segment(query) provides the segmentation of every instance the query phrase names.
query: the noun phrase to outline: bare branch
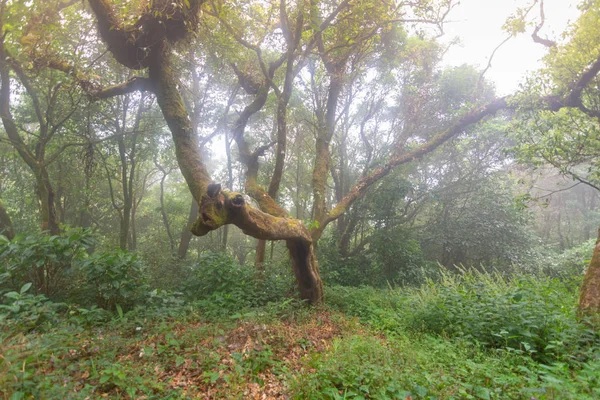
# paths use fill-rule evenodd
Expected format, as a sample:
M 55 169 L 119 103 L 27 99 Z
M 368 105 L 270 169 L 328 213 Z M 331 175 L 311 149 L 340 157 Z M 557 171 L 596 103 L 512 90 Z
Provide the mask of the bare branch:
M 546 38 L 541 38 L 538 34 L 542 28 L 545 22 L 544 5 L 544 0 L 540 0 L 540 22 L 536 26 L 531 36 L 534 42 L 541 44 L 549 48 L 554 48 L 558 45 L 556 42 Z
M 477 87 L 479 91 L 483 87 L 484 77 L 485 73 L 492 67 L 492 61 L 497 51 L 507 42 L 512 38 L 512 35 L 509 35 L 493 50 L 489 58 L 488 57 L 488 61 L 487 65 L 481 73 L 479 77 L 479 78 Z

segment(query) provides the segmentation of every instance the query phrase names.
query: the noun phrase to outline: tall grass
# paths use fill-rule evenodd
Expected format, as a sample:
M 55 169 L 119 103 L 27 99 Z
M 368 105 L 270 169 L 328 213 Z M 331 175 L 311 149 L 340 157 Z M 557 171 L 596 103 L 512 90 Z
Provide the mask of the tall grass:
M 464 270 L 459 274 L 441 271 L 439 282 L 430 281 L 418 288 L 411 289 L 390 287 L 386 290 L 378 290 L 371 288 L 330 288 L 327 294 L 329 303 L 338 309 L 358 316 L 376 328 L 392 334 L 405 331 L 431 334 L 455 340 L 467 341 L 483 348 L 498 349 L 527 355 L 537 361 L 548 363 L 559 361 L 570 363 L 584 362 L 590 357 L 590 353 L 599 342 L 597 332 L 577 317 L 576 310 L 578 287 L 578 279 L 564 280 L 517 275 L 507 278 L 496 272 Z

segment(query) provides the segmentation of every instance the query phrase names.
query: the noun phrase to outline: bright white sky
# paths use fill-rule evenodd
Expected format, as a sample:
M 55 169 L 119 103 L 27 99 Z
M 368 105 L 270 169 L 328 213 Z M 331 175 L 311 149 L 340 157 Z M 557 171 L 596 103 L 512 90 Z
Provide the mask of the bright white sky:
M 440 39 L 446 43 L 456 37 L 460 38 L 462 43 L 450 49 L 444 59 L 446 65 L 456 66 L 466 63 L 484 68 L 491 53 L 508 35 L 500 29 L 507 18 L 518 8 L 531 4 L 531 0 L 461 0 L 459 4 L 448 17 L 449 22 L 445 27 L 445 35 Z M 498 95 L 505 95 L 515 91 L 526 72 L 536 70 L 540 65 L 540 60 L 547 50 L 544 46 L 533 42 L 531 38 L 533 27 L 526 33 L 511 39 L 496 52 L 491 67 L 486 74 L 486 78 L 495 82 Z M 575 21 L 579 14 L 576 6 L 580 0 L 545 0 L 544 7 L 546 22 L 539 35 L 557 41 L 569 22 Z M 539 17 L 539 8 L 531 10 L 530 17 Z

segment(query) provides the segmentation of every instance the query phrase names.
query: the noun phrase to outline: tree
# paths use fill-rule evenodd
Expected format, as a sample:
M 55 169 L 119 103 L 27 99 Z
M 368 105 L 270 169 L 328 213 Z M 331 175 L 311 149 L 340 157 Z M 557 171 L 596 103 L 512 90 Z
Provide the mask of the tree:
M 0 4 L 0 31 L 4 32 L 0 40 L 0 113 L 5 131 L 10 142 L 35 176 L 36 184 L 36 193 L 40 202 L 41 230 L 56 234 L 60 231 L 56 208 L 55 191 L 49 175 L 49 167 L 69 145 L 65 143 L 50 153 L 51 145 L 57 141 L 57 136 L 68 128 L 67 124 L 78 108 L 83 98 L 76 86 L 64 84 L 51 70 L 45 70 L 41 74 L 28 66 L 32 61 L 25 56 L 28 52 L 18 52 L 20 57 L 13 55 L 14 49 L 19 47 L 19 43 L 25 43 L 27 47 L 43 46 L 46 39 L 42 37 L 40 22 L 54 17 L 62 10 L 76 2 L 51 2 L 36 6 L 28 23 L 15 33 L 9 31 L 5 25 L 16 23 L 13 19 L 20 13 L 15 11 L 24 5 L 18 3 L 9 3 L 3 0 Z M 14 118 L 11 103 L 11 72 L 16 76 L 21 87 L 28 96 L 27 104 L 19 104 L 19 119 Z M 57 34 L 65 33 L 57 30 Z
M 361 46 L 375 45 L 370 39 L 376 37 L 382 27 L 377 23 L 364 25 L 368 31 L 352 31 L 351 25 L 345 25 L 359 9 L 378 19 L 383 11 L 366 3 L 341 2 L 325 17 L 321 16 L 322 9 L 328 9 L 324 4 L 315 5 L 309 10 L 298 9 L 297 13 L 309 12 L 307 20 L 315 21 L 308 26 L 309 40 L 306 49 L 317 48 L 328 75 L 329 83 L 326 105 L 319 113 L 315 165 L 313 172 L 313 215 L 317 222 L 309 231 L 300 221 L 282 217 L 281 209 L 265 191 L 251 197 L 259 199 L 260 210 L 251 207 L 241 194 L 221 190 L 220 185 L 212 184 L 204 163 L 177 85 L 171 50 L 172 46 L 187 36 L 189 31 L 195 29 L 201 2 L 179 3 L 154 2 L 142 10 L 140 15 L 133 24 L 125 24 L 108 0 L 94 0 L 90 3 L 98 21 L 100 33 L 116 60 L 125 66 L 137 70 L 148 69 L 148 78 L 138 78 L 95 93 L 98 99 L 128 91 L 143 89 L 153 91 L 173 136 L 179 165 L 193 195 L 200 204 L 200 217 L 192 229 L 193 234 L 203 235 L 228 223 L 236 224 L 246 233 L 261 239 L 286 240 L 300 289 L 301 297 L 315 303 L 322 299 L 322 290 L 314 249 L 314 244 L 328 224 L 336 220 L 377 181 L 387 175 L 395 167 L 412 161 L 434 150 L 469 126 L 508 106 L 506 99 L 498 99 L 481 108 L 476 108 L 451 122 L 439 134 L 430 136 L 428 142 L 414 148 L 399 147 L 383 165 L 368 172 L 333 209 L 327 211 L 325 190 L 331 157 L 329 147 L 335 128 L 337 101 L 343 85 L 341 79 L 351 58 Z M 572 105 L 581 93 L 574 87 L 570 94 L 545 101 L 560 108 Z M 273 85 L 268 81 L 277 64 L 267 65 L 263 63 L 259 66 L 267 83 L 262 85 L 264 91 Z M 260 156 L 260 151 L 252 153 L 240 151 L 240 156 L 251 155 L 248 165 Z M 283 27 L 293 25 L 283 16 Z M 338 27 L 333 23 L 338 16 L 341 22 Z M 404 21 L 401 12 L 397 17 L 399 23 Z M 327 36 L 331 24 L 333 36 Z M 248 44 L 259 55 L 254 44 Z M 418 5 L 411 10 L 418 14 Z M 590 80 L 585 80 L 581 86 L 585 87 Z M 423 7 L 424 13 L 431 8 Z M 152 29 L 159 26 L 163 29 Z
M 327 226 L 340 218 L 374 186 L 399 166 L 419 161 L 472 126 L 502 110 L 518 108 L 511 98 L 488 99 L 484 96 L 475 96 L 473 103 L 453 103 L 449 111 L 436 115 L 435 109 L 421 106 L 434 94 L 409 83 L 420 74 L 428 77 L 434 67 L 435 43 L 419 30 L 411 37 L 403 25 L 430 24 L 441 27 L 454 1 L 427 1 L 388 3 L 363 0 L 287 4 L 283 0 L 274 7 L 260 3 L 244 2 L 245 15 L 238 14 L 235 8 L 214 2 L 206 5 L 200 0 L 133 3 L 123 6 L 109 0 L 89 0 L 101 39 L 118 63 L 139 74 L 122 83 L 104 86 L 76 60 L 61 59 L 60 51 L 51 48 L 39 57 L 38 64 L 68 74 L 95 101 L 139 91 L 152 92 L 172 135 L 178 165 L 193 197 L 199 205 L 199 217 L 191 231 L 199 237 L 228 224 L 237 225 L 247 234 L 262 240 L 286 240 L 302 298 L 317 304 L 322 298 L 322 287 L 314 248 Z M 227 191 L 212 181 L 185 99 L 177 68 L 186 45 L 195 40 L 204 42 L 214 39 L 237 54 L 222 73 L 233 73 L 246 93 L 232 129 L 240 159 L 246 167 L 245 190 L 260 208 L 254 208 L 241 193 Z M 357 156 L 367 160 L 363 172 L 350 178 L 346 166 L 348 157 L 342 143 L 360 130 L 360 122 L 351 127 L 342 127 L 344 99 L 356 98 L 356 85 L 370 80 L 371 73 L 389 71 L 381 74 L 382 83 L 391 75 L 403 101 L 397 107 L 408 107 L 410 117 L 372 128 L 391 137 L 376 160 L 369 156 L 368 134 L 363 130 L 365 152 Z M 288 108 L 296 96 L 310 100 L 305 123 L 315 135 L 312 165 L 312 221 L 307 228 L 302 221 L 288 217 L 287 210 L 276 202 L 282 177 L 280 164 L 286 162 Z M 535 108 L 558 112 L 563 109 L 591 110 L 584 103 L 592 81 L 600 68 L 600 58 L 572 70 L 572 80 L 549 94 L 536 95 Z M 270 93 L 275 95 L 274 137 L 255 146 L 246 130 L 249 122 L 268 102 Z M 380 109 L 394 114 L 394 107 L 382 107 L 366 98 L 361 112 L 366 126 L 381 119 Z M 273 172 L 267 182 L 259 182 L 259 159 L 275 144 Z M 384 57 L 389 49 L 411 61 L 398 66 L 398 59 Z M 328 183 L 337 179 L 339 196 L 331 196 Z M 339 167 L 333 168 L 335 149 L 340 157 Z M 266 184 L 275 190 L 265 190 L 260 183 Z
M 600 39 L 597 33 L 597 22 L 600 17 L 600 1 L 590 1 L 581 4 L 582 15 L 568 33 L 569 41 L 564 44 L 549 42 L 544 43 L 551 49 L 544 60 L 545 67 L 538 71 L 518 98 L 518 118 L 514 127 L 521 144 L 517 148 L 517 153 L 522 159 L 526 159 L 538 165 L 550 164 L 574 180 L 600 190 L 600 149 L 598 145 L 600 136 L 600 97 L 598 73 L 600 69 Z M 600 312 L 600 231 L 590 264 L 587 270 L 581 290 L 579 307 L 582 312 Z

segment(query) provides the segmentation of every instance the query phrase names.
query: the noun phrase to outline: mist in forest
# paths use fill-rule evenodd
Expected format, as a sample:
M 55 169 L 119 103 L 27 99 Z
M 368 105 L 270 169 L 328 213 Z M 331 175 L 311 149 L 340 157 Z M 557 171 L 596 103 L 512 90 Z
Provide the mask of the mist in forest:
M 600 1 L 594 0 L 395 0 L 259 1 L 151 0 L 0 0 L 0 398 L 291 398 L 306 399 L 599 398 L 600 227 Z

